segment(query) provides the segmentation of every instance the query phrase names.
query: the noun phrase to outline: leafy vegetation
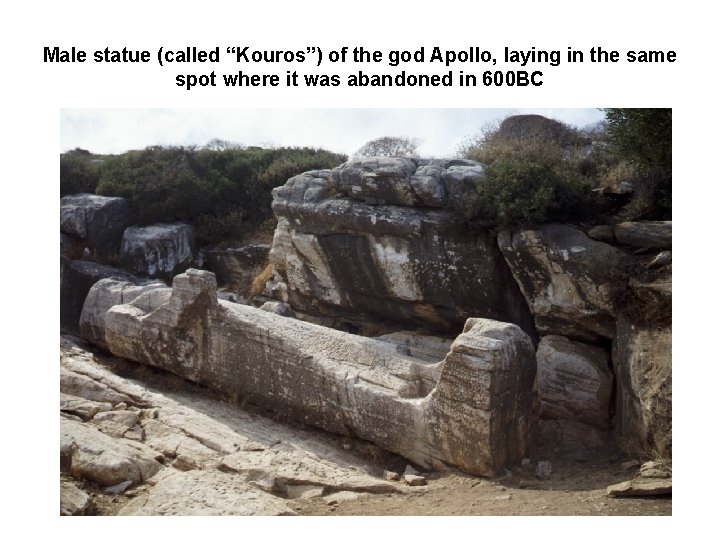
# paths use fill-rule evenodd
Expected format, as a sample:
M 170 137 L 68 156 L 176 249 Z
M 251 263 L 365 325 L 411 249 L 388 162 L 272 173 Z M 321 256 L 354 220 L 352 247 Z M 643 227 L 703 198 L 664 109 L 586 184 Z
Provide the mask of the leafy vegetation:
M 534 225 L 549 221 L 565 221 L 582 218 L 590 203 L 592 186 L 583 137 L 575 130 L 559 122 L 534 115 L 524 115 L 520 117 L 510 117 L 497 126 L 488 128 L 477 137 L 466 142 L 459 151 L 460 157 L 478 160 L 486 165 L 485 178 L 477 187 L 477 197 L 470 216 L 485 226 L 501 228 L 517 225 Z
M 672 160 L 672 109 L 654 109 L 650 108 L 636 109 L 617 109 L 605 109 L 606 117 L 606 131 L 610 142 L 616 154 L 622 159 L 639 166 L 641 172 L 656 171 L 671 176 Z
M 86 150 L 78 148 L 60 155 L 60 196 L 77 193 L 94 193 L 99 179 L 101 166 L 103 161 L 103 157 L 94 155 Z
M 65 154 L 61 155 L 61 195 L 76 192 L 94 192 L 100 195 L 124 197 L 130 201 L 138 223 L 144 224 L 182 220 L 196 227 L 198 243 L 218 243 L 238 240 L 271 217 L 271 189 L 285 183 L 292 176 L 311 169 L 333 168 L 346 160 L 346 156 L 312 148 L 277 148 L 241 147 L 214 140 L 212 145 L 204 148 L 155 146 L 114 156 L 104 156 L 101 160 L 88 158 L 91 154 L 76 156 Z M 99 161 L 94 168 L 88 165 L 94 161 Z
M 471 206 L 471 218 L 485 226 L 501 228 L 518 225 L 533 225 L 550 221 L 600 221 L 605 213 L 618 211 L 617 204 L 626 204 L 622 211 L 622 219 L 671 219 L 671 109 L 606 109 L 607 120 L 581 131 L 538 115 L 520 115 L 507 118 L 500 123 L 486 127 L 479 135 L 466 141 L 458 150 L 458 156 L 486 163 L 486 179 L 477 187 L 477 199 Z M 603 199 L 593 195 L 592 189 L 607 188 L 613 193 L 620 193 L 619 187 L 625 184 L 632 185 L 634 191 L 632 199 Z
M 552 221 L 565 221 L 581 218 L 590 200 L 590 183 L 571 164 L 564 160 L 559 146 L 537 138 L 521 141 L 507 141 L 492 149 L 493 157 L 486 170 L 485 180 L 477 186 L 479 219 L 486 225 L 504 227 L 522 224 L 536 224 Z
M 641 109 L 605 109 L 606 117 L 606 131 L 610 149 L 618 159 L 635 169 L 634 181 L 637 194 L 630 209 L 634 217 L 654 219 L 671 219 L 672 209 L 672 109 L 643 108 Z

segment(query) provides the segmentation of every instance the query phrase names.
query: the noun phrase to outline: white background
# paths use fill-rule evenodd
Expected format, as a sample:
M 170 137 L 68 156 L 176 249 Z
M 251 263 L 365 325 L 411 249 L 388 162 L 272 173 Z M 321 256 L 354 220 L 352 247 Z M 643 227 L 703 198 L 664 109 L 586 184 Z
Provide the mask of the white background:
M 703 487 L 715 480 L 716 409 L 708 397 L 717 394 L 715 256 L 710 219 L 715 216 L 717 171 L 708 159 L 716 155 L 717 95 L 716 17 L 700 7 L 710 2 L 548 2 L 460 2 L 452 0 L 407 3 L 367 0 L 356 2 L 294 2 L 142 1 L 102 2 L 84 1 L 4 3 L 2 18 L 2 94 L 6 121 L 2 127 L 4 196 L 3 229 L 5 262 L 2 266 L 5 400 L 2 445 L 4 531 L 11 534 L 30 531 L 75 538 L 122 538 L 143 534 L 187 537 L 210 534 L 238 536 L 271 534 L 267 527 L 292 535 L 338 535 L 361 538 L 380 533 L 417 537 L 459 535 L 478 536 L 512 532 L 537 536 L 600 538 L 612 534 L 672 537 L 702 526 L 704 517 L 714 518 L 714 496 Z M 57 249 L 59 109 L 72 108 L 159 107 L 225 108 L 508 107 L 672 107 L 674 111 L 675 243 L 675 446 L 673 519 L 402 519 L 183 520 L 163 519 L 59 519 L 58 514 L 57 330 L 59 317 Z M 472 45 L 499 51 L 502 47 L 588 50 L 593 45 L 618 50 L 639 49 L 676 50 L 678 61 L 669 65 L 583 64 L 546 69 L 553 74 L 542 88 L 479 89 L 331 89 L 287 88 L 238 90 L 220 87 L 190 92 L 174 87 L 174 71 L 150 65 L 44 65 L 43 46 L 78 47 L 90 51 L 106 47 L 144 49 L 220 46 L 243 42 L 259 49 L 294 49 L 312 44 L 327 50 L 345 45 L 387 50 L 437 46 L 456 50 Z M 346 74 L 358 68 L 347 64 Z

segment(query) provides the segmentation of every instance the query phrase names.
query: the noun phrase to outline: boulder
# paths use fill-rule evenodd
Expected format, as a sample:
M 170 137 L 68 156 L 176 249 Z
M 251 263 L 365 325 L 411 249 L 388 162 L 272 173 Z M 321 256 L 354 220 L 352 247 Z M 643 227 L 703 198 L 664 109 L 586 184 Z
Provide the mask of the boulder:
M 534 229 L 525 229 L 517 231 L 502 231 L 498 236 L 498 244 L 534 316 L 535 325 L 539 333 L 561 335 L 585 341 L 594 341 L 613 338 L 615 334 L 615 311 L 611 298 L 611 293 L 619 278 L 620 270 L 627 262 L 627 256 L 613 246 L 592 240 L 579 230 L 565 225 L 547 224 Z
M 665 249 L 669 250 L 672 249 L 672 221 L 639 221 L 637 222 L 625 222 L 617 224 L 613 228 L 614 235 L 618 243 L 633 246 Z
M 254 277 L 267 265 L 271 245 L 266 244 L 255 244 L 236 248 L 207 248 L 200 251 L 203 262 L 203 268 L 215 273 L 219 286 L 230 287 L 241 295 L 246 295 Z
M 194 253 L 194 236 L 192 226 L 181 223 L 171 223 L 169 224 L 158 224 L 142 227 L 128 227 L 123 234 L 121 249 L 121 260 L 124 266 L 137 274 L 153 277 L 167 278 L 187 269 L 193 261 Z
M 610 356 L 604 349 L 572 341 L 562 336 L 544 336 L 540 342 L 537 353 L 538 386 L 541 402 L 541 418 L 564 419 L 591 425 L 604 430 L 609 429 L 611 397 L 613 392 L 613 377 L 609 367 Z
M 117 197 L 107 197 L 90 194 L 66 195 L 60 199 L 60 231 L 74 238 L 82 240 L 82 244 L 103 257 L 117 254 L 123 231 L 130 221 L 130 205 L 125 199 Z
M 60 326 L 62 330 L 75 333 L 79 331 L 79 321 L 85 299 L 92 286 L 101 279 L 114 277 L 126 281 L 134 279 L 127 272 L 108 266 L 89 261 L 72 260 L 61 257 L 60 290 Z
M 174 278 L 172 293 L 167 302 L 146 312 L 143 294 L 130 303 L 110 307 L 103 320 L 106 345 L 112 354 L 157 366 L 223 393 L 271 408 L 297 420 L 340 434 L 357 436 L 403 456 L 427 468 L 456 467 L 473 474 L 488 475 L 503 473 L 505 466 L 520 460 L 529 448 L 533 424 L 533 383 L 536 375 L 534 348 L 531 339 L 516 325 L 483 319 L 469 319 L 462 334 L 454 341 L 440 371 L 434 363 L 400 354 L 386 343 L 329 329 L 250 307 L 217 300 L 215 275 L 205 271 L 191 270 Z
M 613 347 L 613 358 L 614 370 L 618 379 L 616 403 L 616 435 L 619 442 L 625 450 L 634 454 L 651 454 L 666 458 L 672 457 L 672 326 L 656 327 L 648 327 L 636 322 L 631 322 L 626 316 L 619 316 L 617 327 L 617 337 Z
M 289 302 L 295 310 L 318 316 L 346 317 L 351 322 L 365 318 L 398 323 L 408 327 L 420 326 L 445 333 L 457 333 L 468 317 L 483 317 L 516 323 L 534 338 L 534 329 L 528 308 L 498 249 L 493 233 L 467 231 L 465 216 L 458 208 L 471 188 L 462 186 L 481 181 L 480 163 L 445 160 L 427 160 L 420 162 L 405 158 L 383 158 L 349 163 L 331 171 L 313 171 L 294 177 L 273 192 L 273 209 L 278 220 L 270 256 L 276 281 L 285 284 L 278 299 Z M 414 177 L 435 178 L 444 193 L 442 204 L 429 205 L 430 195 L 420 196 L 413 186 Z M 426 181 L 427 192 L 434 191 Z M 378 179 L 381 173 L 387 182 Z

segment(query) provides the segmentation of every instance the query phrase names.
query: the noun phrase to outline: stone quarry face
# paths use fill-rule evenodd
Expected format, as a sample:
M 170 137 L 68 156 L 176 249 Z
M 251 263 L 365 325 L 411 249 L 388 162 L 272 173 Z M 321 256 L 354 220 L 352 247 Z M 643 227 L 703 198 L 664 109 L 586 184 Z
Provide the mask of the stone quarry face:
M 516 325 L 483 319 L 470 319 L 444 359 L 435 361 L 400 354 L 396 343 L 351 335 L 247 306 L 217 300 L 214 274 L 204 271 L 190 270 L 174 278 L 172 293 L 162 305 L 157 305 L 158 292 L 151 290 L 137 296 L 131 303 L 112 306 L 97 322 L 104 325 L 104 338 L 108 349 L 115 355 L 157 366 L 220 391 L 258 403 L 303 422 L 332 432 L 364 438 L 428 468 L 441 469 L 452 466 L 477 475 L 493 475 L 502 472 L 505 466 L 520 460 L 529 448 L 533 424 L 534 347 L 529 337 Z M 155 295 L 151 302 L 144 295 Z M 96 290 L 108 285 L 99 283 Z
M 561 335 L 585 341 L 596 341 L 600 339 L 613 339 L 615 335 L 615 310 L 611 300 L 611 291 L 616 279 L 616 274 L 628 258 L 621 250 L 607 244 L 589 239 L 583 232 L 568 226 L 556 224 L 547 224 L 534 229 L 525 229 L 517 231 L 502 231 L 498 236 L 498 243 L 526 299 L 534 318 L 537 331 L 542 334 Z
M 485 232 L 470 232 L 465 228 L 463 208 L 483 176 L 481 163 L 464 160 L 414 160 L 403 158 L 381 158 L 349 162 L 331 171 L 311 171 L 295 177 L 273 191 L 273 210 L 279 221 L 270 255 L 277 280 L 283 284 L 280 300 L 288 301 L 296 310 L 354 318 L 365 314 L 380 320 L 390 320 L 443 332 L 458 332 L 468 317 L 484 317 L 516 323 L 534 337 L 532 321 L 525 302 L 505 263 L 492 234 Z
M 573 341 L 563 336 L 544 336 L 537 349 L 538 389 L 540 400 L 540 429 L 545 443 L 559 446 L 565 449 L 580 451 L 607 445 L 609 438 L 611 400 L 613 393 L 614 379 L 609 366 L 610 360 L 608 352 L 601 348 Z

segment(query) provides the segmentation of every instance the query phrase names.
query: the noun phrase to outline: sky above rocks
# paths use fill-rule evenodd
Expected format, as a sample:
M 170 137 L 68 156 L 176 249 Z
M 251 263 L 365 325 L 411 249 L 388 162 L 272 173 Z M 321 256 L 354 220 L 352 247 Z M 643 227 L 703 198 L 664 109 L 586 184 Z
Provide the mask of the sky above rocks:
M 311 146 L 351 155 L 369 140 L 383 136 L 406 136 L 420 139 L 419 154 L 424 157 L 452 157 L 464 140 L 477 134 L 485 127 L 512 114 L 540 114 L 580 128 L 601 121 L 604 115 L 599 109 L 449 109 L 62 109 L 60 116 L 60 134 L 61 152 L 80 147 L 95 153 L 112 154 L 153 145 L 204 145 L 215 138 L 245 145 L 268 146 Z

